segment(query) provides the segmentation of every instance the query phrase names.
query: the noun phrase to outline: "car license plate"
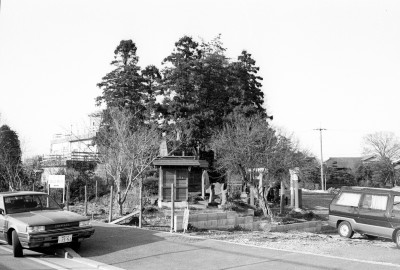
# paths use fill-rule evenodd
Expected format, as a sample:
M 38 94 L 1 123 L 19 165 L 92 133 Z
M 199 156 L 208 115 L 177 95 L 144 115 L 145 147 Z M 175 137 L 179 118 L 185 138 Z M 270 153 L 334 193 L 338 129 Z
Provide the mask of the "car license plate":
M 58 243 L 63 243 L 72 242 L 72 234 L 68 235 L 63 235 L 58 237 Z

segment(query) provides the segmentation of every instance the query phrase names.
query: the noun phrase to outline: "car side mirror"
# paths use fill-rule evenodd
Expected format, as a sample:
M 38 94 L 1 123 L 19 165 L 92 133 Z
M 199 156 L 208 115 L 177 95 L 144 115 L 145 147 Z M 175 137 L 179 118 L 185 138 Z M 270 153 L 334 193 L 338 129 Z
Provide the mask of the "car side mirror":
M 4 215 L 4 209 L 0 209 L 0 215 Z

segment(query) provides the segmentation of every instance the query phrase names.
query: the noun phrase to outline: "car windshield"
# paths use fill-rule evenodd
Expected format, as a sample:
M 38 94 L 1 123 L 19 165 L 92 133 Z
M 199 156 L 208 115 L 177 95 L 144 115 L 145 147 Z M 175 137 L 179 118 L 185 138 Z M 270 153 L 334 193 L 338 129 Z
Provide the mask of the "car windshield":
M 46 194 L 33 194 L 29 195 L 17 195 L 4 197 L 5 209 L 7 214 L 26 212 L 32 211 L 47 210 L 61 210 L 61 208 L 54 199 Z

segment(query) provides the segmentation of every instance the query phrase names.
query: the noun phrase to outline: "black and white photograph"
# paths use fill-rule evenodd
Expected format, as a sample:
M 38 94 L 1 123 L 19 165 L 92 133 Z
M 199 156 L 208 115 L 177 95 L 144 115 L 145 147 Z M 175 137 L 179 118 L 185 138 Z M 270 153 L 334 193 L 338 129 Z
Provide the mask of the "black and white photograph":
M 0 270 L 45 270 L 217 269 L 400 269 L 400 125 L 397 120 L 400 98 L 400 2 L 394 0 L 15 0 L 0 0 Z

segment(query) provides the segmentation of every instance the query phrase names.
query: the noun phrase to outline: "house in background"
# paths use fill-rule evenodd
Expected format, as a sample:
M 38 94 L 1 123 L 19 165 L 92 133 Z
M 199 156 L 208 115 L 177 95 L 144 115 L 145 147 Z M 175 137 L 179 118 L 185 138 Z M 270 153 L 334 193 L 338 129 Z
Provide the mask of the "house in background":
M 357 169 L 361 166 L 362 162 L 362 157 L 332 157 L 323 163 L 326 168 L 325 172 L 326 182 L 326 187 L 329 188 L 331 187 L 338 188 L 342 186 L 352 186 L 357 185 L 356 176 L 355 178 Z
M 324 162 L 326 168 L 334 168 L 338 170 L 347 170 L 354 175 L 357 169 L 363 162 L 363 158 L 361 157 L 330 157 L 329 159 Z
M 97 148 L 94 142 L 94 140 L 100 124 L 100 117 L 96 114 L 91 114 L 89 117 L 89 126 L 75 133 L 71 132 L 67 134 L 55 134 L 50 143 L 50 154 L 44 155 L 40 164 L 43 171 L 41 179 L 41 183 L 47 183 L 49 175 L 58 173 L 60 170 L 68 168 L 83 169 L 94 169 L 97 164 Z
M 375 162 L 379 161 L 379 157 L 376 155 L 369 155 L 362 158 L 362 164 L 364 165 Z

